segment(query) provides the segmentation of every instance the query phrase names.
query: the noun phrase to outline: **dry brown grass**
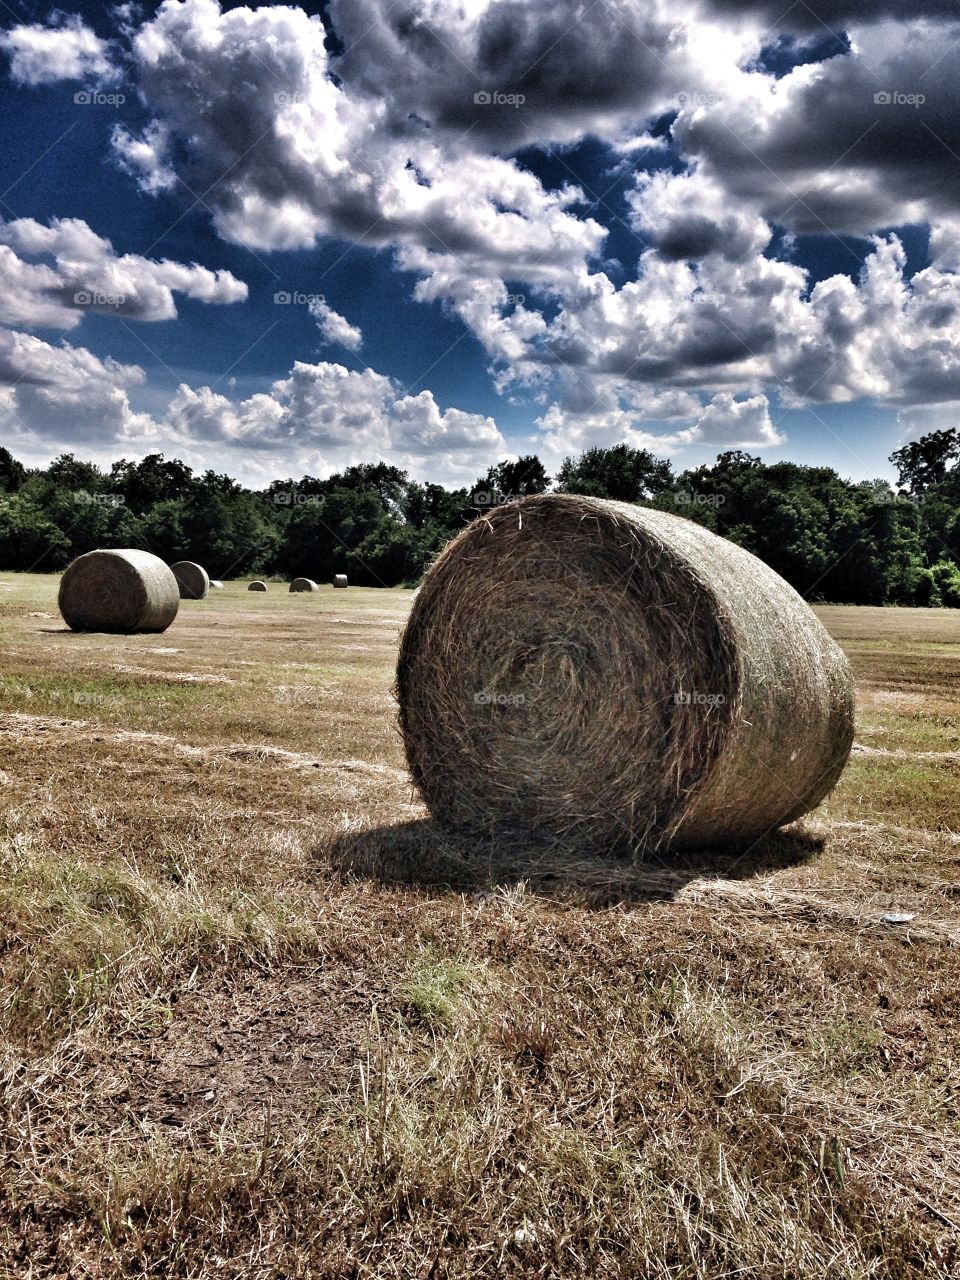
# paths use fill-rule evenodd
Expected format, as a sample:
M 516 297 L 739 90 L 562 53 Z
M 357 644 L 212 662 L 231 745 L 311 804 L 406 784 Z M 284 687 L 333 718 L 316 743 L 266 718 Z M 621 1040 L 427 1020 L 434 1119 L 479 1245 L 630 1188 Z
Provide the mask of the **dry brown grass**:
M 408 784 L 389 691 L 408 592 L 249 596 L 239 583 L 203 603 L 186 602 L 164 636 L 79 636 L 59 629 L 53 578 L 7 578 L 0 596 L 2 825 L 0 829 L 0 1079 L 0 1275 L 36 1277 L 413 1277 L 523 1275 L 658 1277 L 950 1277 L 960 1261 L 958 858 L 960 699 L 949 665 L 960 646 L 957 616 L 822 609 L 820 615 L 849 651 L 863 696 L 858 741 L 891 753 L 857 753 L 837 791 L 801 830 L 719 857 L 706 852 L 635 868 L 624 862 L 514 854 L 449 839 L 427 821 Z M 883 924 L 891 910 L 914 914 L 908 926 Z

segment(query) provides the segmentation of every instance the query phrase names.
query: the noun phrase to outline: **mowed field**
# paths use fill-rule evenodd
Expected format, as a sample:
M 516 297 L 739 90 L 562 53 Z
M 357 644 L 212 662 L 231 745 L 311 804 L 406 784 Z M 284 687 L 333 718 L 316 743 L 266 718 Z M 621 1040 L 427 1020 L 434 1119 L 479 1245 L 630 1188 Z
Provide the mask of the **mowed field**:
M 56 576 L 0 576 L 0 783 L 3 795 L 0 888 L 0 1276 L 472 1277 L 949 1277 L 960 1269 L 960 613 L 823 607 L 818 613 L 851 657 L 859 689 L 857 748 L 837 792 L 802 825 L 747 849 L 649 863 L 560 862 L 456 841 L 434 828 L 409 786 L 391 692 L 397 643 L 412 593 L 365 590 L 248 594 L 241 583 L 182 609 L 163 636 L 72 635 L 56 614 Z

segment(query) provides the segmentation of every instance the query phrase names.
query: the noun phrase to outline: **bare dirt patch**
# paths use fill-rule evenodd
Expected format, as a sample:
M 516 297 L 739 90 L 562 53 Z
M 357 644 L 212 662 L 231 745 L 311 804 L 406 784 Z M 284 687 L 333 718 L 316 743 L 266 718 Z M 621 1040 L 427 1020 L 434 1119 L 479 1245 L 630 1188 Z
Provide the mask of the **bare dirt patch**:
M 111 1106 L 116 1120 L 212 1130 L 225 1121 L 254 1121 L 269 1109 L 287 1118 L 332 1090 L 354 1088 L 360 1048 L 368 1034 L 371 1012 L 381 994 L 368 975 L 329 965 L 264 975 L 249 971 L 219 973 L 179 997 L 171 1008 L 168 1025 L 160 1035 L 118 1043 L 99 1068 L 115 1080 Z

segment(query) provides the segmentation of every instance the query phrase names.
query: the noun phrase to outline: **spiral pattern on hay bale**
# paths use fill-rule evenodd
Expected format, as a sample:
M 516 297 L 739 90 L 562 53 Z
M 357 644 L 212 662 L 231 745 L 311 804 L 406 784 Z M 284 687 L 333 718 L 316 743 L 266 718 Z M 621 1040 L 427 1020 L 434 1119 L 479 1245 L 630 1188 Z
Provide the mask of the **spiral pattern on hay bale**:
M 58 603 L 62 616 L 72 630 L 126 633 L 164 631 L 174 620 L 179 609 L 180 593 L 176 579 L 168 566 L 158 556 L 137 549 L 94 550 L 77 558 L 65 570 L 60 583 Z
M 435 817 L 457 830 L 489 836 L 534 838 L 595 853 L 626 849 L 633 852 L 752 839 L 813 809 L 836 784 L 850 751 L 853 731 L 852 681 L 845 657 L 798 593 L 759 559 L 696 523 L 659 511 L 583 497 L 545 494 L 502 506 L 477 520 L 448 545 L 423 580 L 402 639 L 398 668 L 401 726 L 411 774 Z
M 170 566 L 178 584 L 181 599 L 193 599 L 198 600 L 206 597 L 211 584 L 209 576 L 204 568 L 195 562 L 179 561 Z

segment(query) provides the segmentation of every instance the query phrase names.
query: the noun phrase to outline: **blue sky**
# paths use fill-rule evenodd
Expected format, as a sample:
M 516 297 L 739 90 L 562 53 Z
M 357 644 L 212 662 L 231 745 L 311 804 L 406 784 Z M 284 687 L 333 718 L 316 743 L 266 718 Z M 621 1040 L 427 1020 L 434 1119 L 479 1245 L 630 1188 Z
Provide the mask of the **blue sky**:
M 321 6 L 250 8 L 207 0 L 170 0 L 162 6 L 8 5 L 2 45 L 5 135 L 0 186 L 0 422 L 4 444 L 34 463 L 67 449 L 102 461 L 159 450 L 254 481 L 386 456 L 419 476 L 461 483 L 510 453 L 538 451 L 553 469 L 567 453 L 624 440 L 694 466 L 727 447 L 832 467 L 856 479 L 892 474 L 887 455 L 905 439 L 954 421 L 960 397 L 960 114 L 956 94 L 960 24 L 940 1 L 795 6 L 784 18 L 763 0 L 737 5 L 631 0 L 582 8 L 537 0 L 337 1 Z

